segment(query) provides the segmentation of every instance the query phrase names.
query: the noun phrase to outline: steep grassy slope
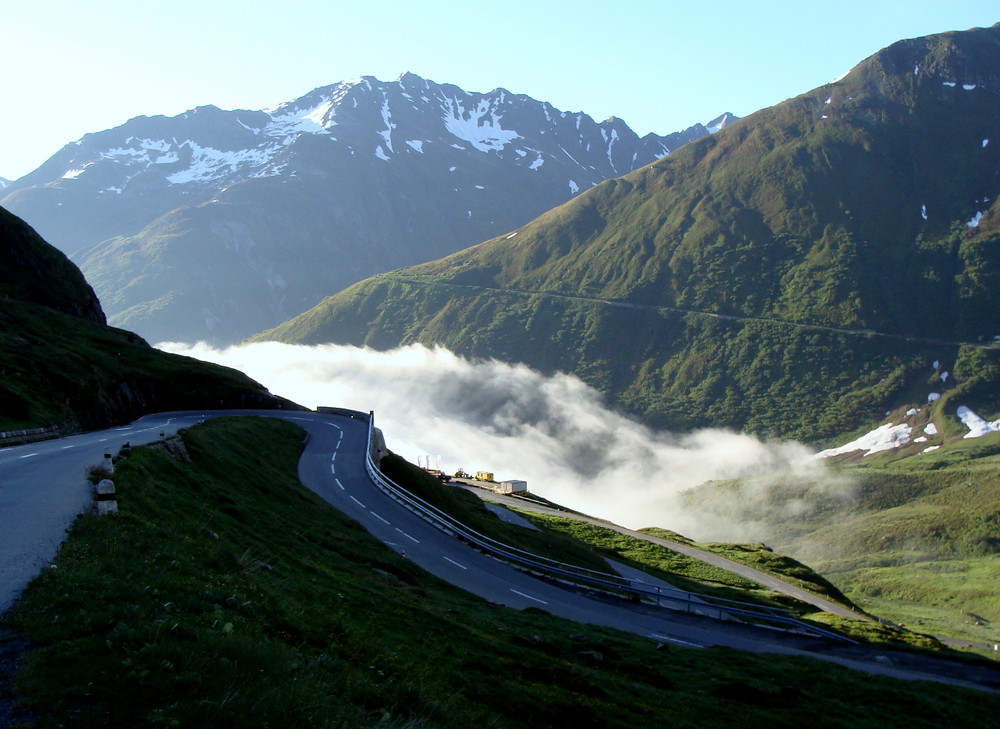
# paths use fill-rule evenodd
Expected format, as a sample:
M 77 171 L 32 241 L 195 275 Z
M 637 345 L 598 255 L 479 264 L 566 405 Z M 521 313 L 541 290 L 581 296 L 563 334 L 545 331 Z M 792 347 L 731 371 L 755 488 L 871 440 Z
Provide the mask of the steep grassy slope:
M 688 507 L 709 519 L 723 518 L 743 526 L 749 538 L 767 539 L 770 545 L 813 566 L 864 609 L 927 632 L 995 644 L 1000 638 L 1000 598 L 996 589 L 1000 568 L 1000 433 L 965 441 L 960 435 L 945 438 L 937 451 L 921 453 L 922 443 L 903 453 L 894 451 L 865 457 L 851 466 L 845 466 L 837 483 L 823 483 L 789 480 L 784 483 L 759 484 L 728 482 L 705 485 L 687 494 Z M 796 517 L 788 518 L 789 504 L 798 504 Z
M 987 726 L 1000 707 L 996 697 L 951 686 L 903 682 L 856 673 L 831 664 L 776 655 L 756 656 L 723 649 L 690 650 L 555 618 L 537 610 L 515 611 L 480 601 L 425 574 L 299 485 L 295 474 L 302 433 L 286 423 L 229 418 L 183 432 L 184 449 L 137 449 L 118 465 L 115 476 L 122 511 L 115 517 L 80 517 L 55 565 L 30 586 L 13 620 L 37 646 L 16 684 L 40 727 L 278 726 L 415 728 L 518 727 L 784 727 Z
M 28 226 L 15 216 L 0 207 L 0 294 L 0 301 L 18 301 L 42 305 L 68 315 L 75 316 L 103 325 L 106 321 L 97 298 L 79 270 L 60 252 L 47 244 Z
M 99 303 L 77 268 L 19 219 L 0 209 L 0 338 L 0 430 L 57 426 L 69 431 L 126 422 L 146 412 L 207 407 L 279 407 L 292 405 L 269 394 L 263 387 L 234 370 L 155 350 L 134 334 L 106 326 Z
M 328 341 L 386 347 L 412 342 L 439 343 L 464 354 L 522 361 L 541 369 L 573 371 L 650 424 L 680 429 L 709 423 L 818 441 L 856 426 L 904 400 L 918 368 L 935 359 L 962 370 L 974 344 L 992 340 L 1000 307 L 1000 216 L 993 212 L 1000 187 L 1000 140 L 989 141 L 1000 113 L 1000 27 L 901 42 L 863 62 L 844 78 L 734 124 L 624 178 L 607 182 L 509 234 L 434 262 L 370 279 L 326 300 L 319 307 L 259 337 L 309 343 Z M 977 353 L 995 370 L 998 352 Z

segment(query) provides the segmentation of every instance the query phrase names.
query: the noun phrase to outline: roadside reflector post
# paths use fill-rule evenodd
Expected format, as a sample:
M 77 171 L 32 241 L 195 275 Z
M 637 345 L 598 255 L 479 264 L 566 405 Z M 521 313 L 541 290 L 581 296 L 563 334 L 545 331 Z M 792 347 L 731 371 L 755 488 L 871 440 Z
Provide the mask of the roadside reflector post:
M 105 514 L 117 512 L 118 508 L 114 483 L 109 479 L 103 479 L 96 484 L 95 489 L 96 509 L 98 514 Z

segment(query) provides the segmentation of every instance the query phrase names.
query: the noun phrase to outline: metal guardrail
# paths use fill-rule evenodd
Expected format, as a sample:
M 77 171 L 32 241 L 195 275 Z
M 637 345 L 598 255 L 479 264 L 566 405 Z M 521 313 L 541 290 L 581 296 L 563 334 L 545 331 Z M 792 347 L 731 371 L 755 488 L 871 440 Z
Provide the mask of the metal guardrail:
M 664 594 L 656 586 L 638 587 L 635 582 L 623 577 L 563 563 L 504 544 L 471 529 L 453 517 L 410 493 L 383 475 L 371 457 L 374 428 L 374 414 L 370 411 L 368 426 L 368 447 L 366 451 L 366 468 L 371 479 L 384 493 L 444 531 L 469 543 L 486 553 L 507 562 L 516 567 L 538 575 L 616 595 L 642 599 L 659 607 L 664 607 L 664 602 L 685 604 L 688 612 L 714 617 L 712 613 L 717 611 L 719 620 L 731 616 L 772 624 L 831 639 L 856 644 L 852 639 L 802 622 L 788 609 L 774 608 L 682 591 L 684 595 Z

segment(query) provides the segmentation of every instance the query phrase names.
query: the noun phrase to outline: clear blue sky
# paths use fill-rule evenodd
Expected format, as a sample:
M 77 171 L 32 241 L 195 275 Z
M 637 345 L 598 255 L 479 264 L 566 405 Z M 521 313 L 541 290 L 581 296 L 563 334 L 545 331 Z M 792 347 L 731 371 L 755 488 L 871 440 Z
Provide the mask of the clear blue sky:
M 472 92 L 500 87 L 549 102 L 563 111 L 583 111 L 598 120 L 617 115 L 639 133 L 670 133 L 729 111 L 743 116 L 830 81 L 882 47 L 901 39 L 1000 22 L 998 0 L 842 0 L 820 3 L 785 0 L 718 0 L 706 2 L 679 0 L 505 0 L 501 2 L 282 0 L 173 0 L 162 4 L 129 0 L 34 0 L 7 4 L 0 19 L 1 83 L 4 108 L 0 118 L 0 177 L 17 178 L 37 167 L 66 143 L 141 115 L 174 115 L 199 105 L 259 109 L 293 99 L 316 87 L 364 75 L 391 81 L 407 70 L 440 83 L 452 83 Z

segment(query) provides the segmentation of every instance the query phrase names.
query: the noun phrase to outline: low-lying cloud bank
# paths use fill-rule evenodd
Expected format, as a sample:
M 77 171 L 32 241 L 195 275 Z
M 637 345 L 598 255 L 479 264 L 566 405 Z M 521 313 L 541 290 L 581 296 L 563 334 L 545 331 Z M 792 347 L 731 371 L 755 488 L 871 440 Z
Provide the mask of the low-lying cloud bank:
M 236 368 L 262 383 L 275 393 L 310 407 L 329 405 L 375 412 L 376 425 L 383 430 L 390 449 L 415 463 L 419 457 L 439 458 L 445 471 L 494 471 L 497 477 L 526 479 L 531 490 L 555 502 L 633 528 L 657 526 L 677 531 L 697 539 L 767 539 L 763 523 L 735 523 L 736 519 L 694 513 L 682 506 L 679 494 L 709 480 L 760 478 L 738 498 L 769 500 L 754 507 L 769 509 L 771 522 L 777 509 L 791 517 L 810 511 L 801 498 L 782 503 L 779 490 L 766 484 L 791 476 L 825 483 L 824 466 L 805 446 L 792 442 L 765 442 L 748 435 L 713 428 L 682 435 L 656 432 L 605 407 L 600 394 L 575 377 L 566 375 L 545 376 L 526 367 L 494 361 L 469 361 L 443 349 L 414 345 L 387 352 L 333 345 L 307 346 L 266 343 L 243 345 L 217 350 L 206 345 L 162 344 L 159 348 Z

